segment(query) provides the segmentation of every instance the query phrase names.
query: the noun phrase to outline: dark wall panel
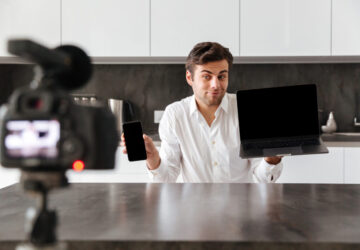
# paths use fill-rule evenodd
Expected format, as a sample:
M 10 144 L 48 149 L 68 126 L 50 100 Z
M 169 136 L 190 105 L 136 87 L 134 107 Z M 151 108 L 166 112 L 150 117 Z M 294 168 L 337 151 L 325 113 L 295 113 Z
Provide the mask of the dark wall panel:
M 353 126 L 353 119 L 356 114 L 360 120 L 360 64 L 243 64 L 235 64 L 231 70 L 229 87 L 228 91 L 233 93 L 239 89 L 244 89 L 314 83 L 318 86 L 318 99 L 319 107 L 322 111 L 320 115 L 321 123 L 325 123 L 329 112 L 333 111 L 340 131 L 360 131 Z M 186 84 L 184 65 L 95 65 L 93 77 L 87 86 L 74 92 L 84 94 L 94 94 L 103 99 L 112 98 L 126 99 L 133 103 L 137 116 L 143 123 L 145 133 L 157 133 L 157 124 L 153 124 L 154 110 L 163 109 L 169 104 L 192 94 L 192 88 Z M 28 83 L 32 80 L 32 65 L 0 65 L 0 84 L 1 88 L 0 97 L 1 103 L 5 102 L 13 89 Z M 277 115 L 281 115 L 280 111 Z

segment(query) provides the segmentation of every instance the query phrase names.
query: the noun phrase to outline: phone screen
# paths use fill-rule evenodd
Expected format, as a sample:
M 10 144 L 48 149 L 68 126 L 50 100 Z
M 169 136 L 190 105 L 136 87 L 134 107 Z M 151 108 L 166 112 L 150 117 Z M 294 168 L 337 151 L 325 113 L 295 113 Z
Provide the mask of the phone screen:
M 128 160 L 131 161 L 145 160 L 147 158 L 143 136 L 141 122 L 137 121 L 136 122 L 132 122 L 124 123 L 123 126 L 124 135 L 126 143 L 126 147 L 128 156 Z

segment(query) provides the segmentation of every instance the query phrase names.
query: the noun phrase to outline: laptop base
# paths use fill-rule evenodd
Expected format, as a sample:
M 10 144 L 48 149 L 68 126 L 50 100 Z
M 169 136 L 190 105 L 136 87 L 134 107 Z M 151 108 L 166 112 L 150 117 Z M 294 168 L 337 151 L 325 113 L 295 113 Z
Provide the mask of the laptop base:
M 303 155 L 328 153 L 329 152 L 327 148 L 324 144 L 320 138 L 320 144 L 318 145 L 306 145 L 295 147 L 270 148 L 258 149 L 246 149 L 246 151 L 241 143 L 240 152 L 240 157 L 245 159 L 250 158 L 258 158 L 265 157 L 282 156 Z

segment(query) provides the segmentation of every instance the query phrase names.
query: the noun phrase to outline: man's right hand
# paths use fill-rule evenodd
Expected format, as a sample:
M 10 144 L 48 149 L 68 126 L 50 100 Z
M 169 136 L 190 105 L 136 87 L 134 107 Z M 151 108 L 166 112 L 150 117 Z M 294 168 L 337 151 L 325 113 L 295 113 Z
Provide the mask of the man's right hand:
M 161 161 L 158 150 L 156 148 L 151 138 L 149 137 L 145 134 L 143 134 L 143 138 L 145 143 L 145 147 L 147 155 L 147 159 L 146 161 L 147 167 L 151 170 L 157 169 L 159 166 Z M 124 146 L 123 154 L 127 154 L 126 144 L 124 134 L 122 134 L 121 137 L 121 146 Z

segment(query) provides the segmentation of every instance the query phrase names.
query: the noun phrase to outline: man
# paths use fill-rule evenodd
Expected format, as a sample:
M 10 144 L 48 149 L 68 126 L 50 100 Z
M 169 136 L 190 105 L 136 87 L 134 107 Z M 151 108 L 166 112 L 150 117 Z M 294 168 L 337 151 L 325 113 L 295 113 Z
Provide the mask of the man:
M 184 182 L 275 182 L 280 175 L 282 168 L 281 157 L 267 157 L 263 159 L 243 159 L 239 157 L 240 142 L 236 95 L 227 93 L 229 70 L 232 65 L 233 58 L 229 50 L 217 43 L 205 42 L 196 45 L 189 54 L 186 64 L 186 81 L 193 89 L 194 95 L 167 106 L 159 126 L 159 133 L 161 141 L 161 149 L 159 154 L 150 137 L 143 135 L 147 154 L 147 166 L 153 181 L 162 182 L 175 182 L 181 172 Z M 122 135 L 122 146 L 126 145 Z

